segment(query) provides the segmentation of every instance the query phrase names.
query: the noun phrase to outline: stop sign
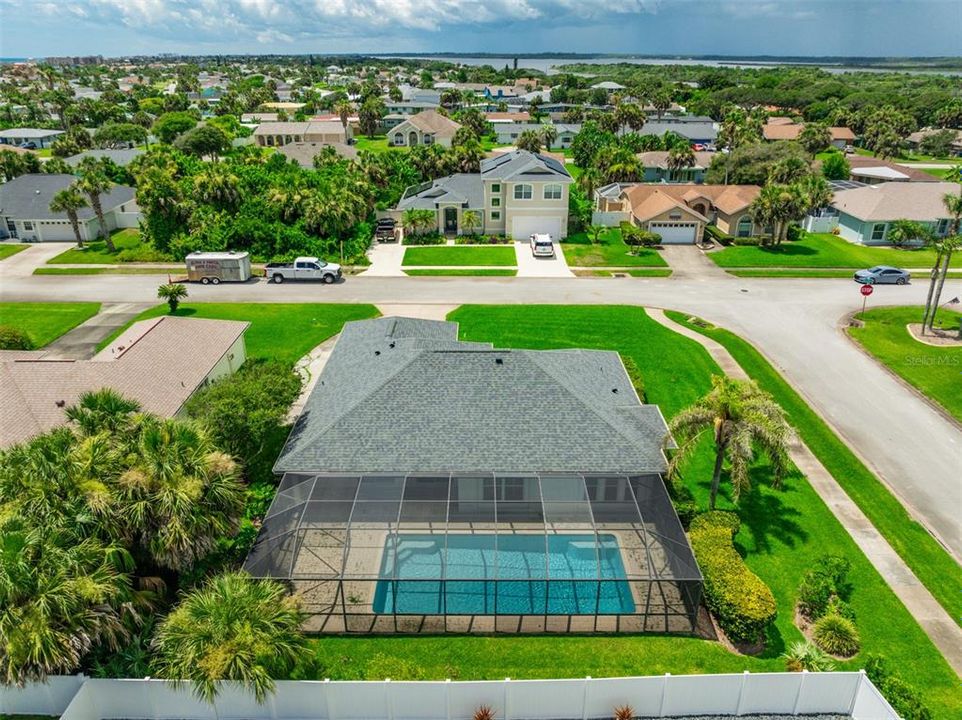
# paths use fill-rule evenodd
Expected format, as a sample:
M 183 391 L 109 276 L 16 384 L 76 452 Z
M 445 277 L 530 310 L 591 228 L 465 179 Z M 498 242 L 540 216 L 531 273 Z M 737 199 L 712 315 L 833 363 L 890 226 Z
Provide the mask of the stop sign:
M 874 289 L 872 285 L 867 284 L 863 284 L 860 288 L 860 293 L 864 296 L 869 296 L 873 293 Z

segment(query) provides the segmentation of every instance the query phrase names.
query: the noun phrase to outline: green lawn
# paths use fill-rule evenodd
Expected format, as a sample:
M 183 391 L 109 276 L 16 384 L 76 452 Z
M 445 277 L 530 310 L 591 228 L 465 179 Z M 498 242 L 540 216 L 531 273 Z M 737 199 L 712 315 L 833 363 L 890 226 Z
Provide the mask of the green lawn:
M 725 269 L 730 274 L 737 277 L 776 277 L 799 278 L 840 278 L 853 279 L 853 273 L 851 269 L 781 268 L 753 268 L 751 269 Z M 928 278 L 930 274 L 926 271 L 912 271 L 911 278 Z M 962 273 L 949 271 L 948 278 L 957 278 L 962 277 Z
M 731 332 L 702 322 L 691 323 L 687 315 L 669 310 L 668 317 L 722 343 L 742 367 L 762 388 L 771 393 L 787 412 L 801 438 L 937 600 L 956 621 L 962 624 L 962 569 L 924 527 L 911 518 L 899 501 L 877 477 L 862 463 L 848 447 L 754 347 Z
M 116 248 L 115 252 L 111 253 L 106 248 L 105 242 L 101 240 L 85 243 L 84 249 L 74 247 L 49 260 L 48 264 L 114 264 L 126 262 L 170 262 L 174 258 L 146 247 L 141 241 L 139 231 L 133 228 L 117 230 L 111 236 Z
M 858 269 L 884 264 L 910 268 L 929 268 L 935 263 L 935 253 L 929 249 L 908 250 L 883 247 L 868 247 L 854 244 L 832 234 L 806 234 L 804 238 L 793 242 L 786 241 L 779 247 L 731 246 L 707 254 L 715 263 L 724 268 L 771 267 L 853 268 Z M 962 256 L 955 257 L 951 265 L 962 268 Z
M 179 266 L 137 267 L 121 267 L 41 267 L 34 270 L 32 275 L 158 275 L 165 276 L 169 274 L 177 275 L 183 273 L 183 268 Z
M 881 363 L 962 422 L 962 345 L 954 347 L 938 347 L 925 344 L 914 339 L 905 326 L 921 321 L 922 307 L 890 307 L 871 310 L 857 316 L 866 324 L 861 328 L 849 328 L 848 332 L 855 340 Z M 948 309 L 942 309 L 937 318 L 947 328 L 958 328 L 962 314 Z
M 181 305 L 176 314 L 183 317 L 190 317 L 247 321 L 251 323 L 245 335 L 248 356 L 294 363 L 323 341 L 339 331 L 345 322 L 379 316 L 374 305 L 253 303 L 190 303 Z M 138 316 L 135 321 L 167 314 L 167 305 L 163 304 L 150 309 Z M 98 350 L 108 345 L 126 328 L 122 328 L 99 344 Z
M 37 349 L 43 347 L 99 312 L 100 303 L 67 302 L 63 303 L 30 302 L 0 302 L 0 324 L 14 327 L 26 332 Z
M 465 246 L 413 246 L 405 249 L 402 266 L 517 266 L 517 258 L 514 246 Z
M 445 269 L 437 268 L 426 268 L 424 269 L 408 269 L 403 272 L 409 276 L 490 276 L 494 277 L 515 276 L 518 270 L 512 269 L 504 269 L 482 268 L 473 269 L 461 268 L 449 268 Z
M 568 677 L 783 670 L 779 656 L 789 643 L 802 638 L 792 621 L 797 586 L 816 558 L 828 551 L 846 556 L 852 561 L 853 603 L 863 641 L 863 653 L 838 665 L 844 669 L 860 668 L 867 653 L 881 653 L 925 694 L 937 717 L 950 717 L 958 697 L 958 678 L 804 478 L 795 471 L 787 477 L 781 490 L 772 490 L 764 480 L 770 468 L 760 461 L 753 470 L 755 485 L 737 509 L 744 523 L 735 541 L 750 567 L 768 583 L 778 600 L 779 617 L 761 657 L 736 656 L 717 643 L 691 638 L 656 636 L 553 637 L 319 638 L 312 640 L 326 677 L 350 678 L 365 677 L 367 661 L 377 653 L 416 665 L 429 678 Z M 720 372 L 703 347 L 653 322 L 639 307 L 498 306 L 464 306 L 448 317 L 460 323 L 461 339 L 493 342 L 496 346 L 543 349 L 580 347 L 616 350 L 634 359 L 643 372 L 649 402 L 658 403 L 668 418 L 708 391 L 711 374 Z M 707 445 L 700 448 L 685 472 L 685 481 L 701 505 L 706 505 L 711 458 Z M 572 428 L 572 440 L 577 443 L 577 428 Z M 726 492 L 722 507 L 731 507 Z
M 577 233 L 570 236 L 560 244 L 569 265 L 576 267 L 628 267 L 632 266 L 667 267 L 667 264 L 656 250 L 640 248 L 633 249 L 622 242 L 620 229 L 612 228 L 601 235 L 600 243 L 592 244 L 586 233 Z
M 372 138 L 362 135 L 355 136 L 355 148 L 359 151 L 363 150 L 376 153 L 387 152 L 390 148 L 385 135 L 376 135 Z
M 31 245 L 23 243 L 16 243 L 4 242 L 0 244 L 0 261 L 12 256 L 26 249 Z

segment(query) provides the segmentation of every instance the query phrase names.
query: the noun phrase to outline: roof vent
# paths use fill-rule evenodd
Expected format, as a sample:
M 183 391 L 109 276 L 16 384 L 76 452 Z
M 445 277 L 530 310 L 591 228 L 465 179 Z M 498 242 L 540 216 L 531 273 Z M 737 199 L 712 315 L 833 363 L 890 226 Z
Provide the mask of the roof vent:
M 618 388 L 612 388 L 612 392 L 613 394 L 617 394 L 618 392 Z
M 55 403 L 56 407 L 61 408 L 62 408 L 66 405 L 65 400 L 57 400 Z
M 392 341 L 389 345 L 389 348 L 394 349 L 396 345 L 396 343 Z
M 375 356 L 379 356 L 381 354 L 379 350 L 375 350 L 374 353 Z
M 503 359 L 501 358 L 496 358 L 495 360 L 495 364 L 498 365 L 503 365 Z

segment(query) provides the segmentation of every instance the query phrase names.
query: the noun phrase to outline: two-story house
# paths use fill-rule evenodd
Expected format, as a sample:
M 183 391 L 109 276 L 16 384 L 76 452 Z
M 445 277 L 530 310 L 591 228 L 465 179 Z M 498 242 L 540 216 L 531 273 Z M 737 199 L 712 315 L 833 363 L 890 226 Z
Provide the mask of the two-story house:
M 408 188 L 397 207 L 398 212 L 413 208 L 434 210 L 437 214 L 438 231 L 447 234 L 463 234 L 469 232 L 506 235 L 521 241 L 536 233 L 548 233 L 556 240 L 564 238 L 567 232 L 569 186 L 573 181 L 563 164 L 554 158 L 521 150 L 482 160 L 480 173 L 459 173 Z M 464 222 L 465 213 L 471 211 L 476 222 Z

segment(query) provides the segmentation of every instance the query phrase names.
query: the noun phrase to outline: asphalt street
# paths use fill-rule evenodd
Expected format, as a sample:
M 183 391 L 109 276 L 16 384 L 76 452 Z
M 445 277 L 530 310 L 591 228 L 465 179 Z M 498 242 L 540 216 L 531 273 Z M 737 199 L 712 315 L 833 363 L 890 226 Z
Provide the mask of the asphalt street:
M 936 535 L 958 559 L 962 559 L 962 431 L 854 346 L 840 328 L 845 315 L 862 307 L 857 285 L 846 279 L 748 279 L 716 274 L 702 276 L 679 273 L 680 277 L 643 279 L 577 278 L 351 277 L 336 285 L 295 284 L 271 285 L 261 281 L 240 285 L 190 286 L 190 300 L 232 302 L 307 302 L 403 304 L 633 304 L 688 311 L 736 332 L 756 345 L 865 461 L 897 493 L 913 515 Z M 157 276 L 30 276 L 13 269 L 0 273 L 0 301 L 53 301 L 156 302 Z M 902 287 L 877 287 L 867 306 L 924 303 L 925 282 Z M 944 290 L 943 300 L 962 295 L 962 281 L 949 280 Z

